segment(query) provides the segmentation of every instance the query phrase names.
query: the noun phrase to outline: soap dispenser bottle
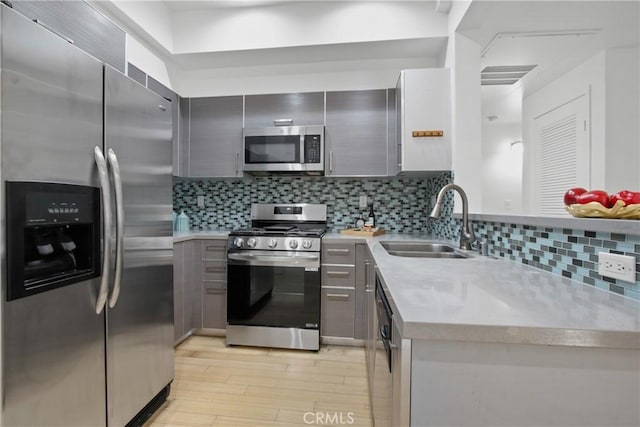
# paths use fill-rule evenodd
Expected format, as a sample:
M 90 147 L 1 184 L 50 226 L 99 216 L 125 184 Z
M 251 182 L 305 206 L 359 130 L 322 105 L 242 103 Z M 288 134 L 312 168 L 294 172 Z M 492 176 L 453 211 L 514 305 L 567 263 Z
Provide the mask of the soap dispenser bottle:
M 189 230 L 189 217 L 183 212 L 185 211 L 181 211 L 181 213 L 178 217 L 177 222 L 177 231 L 180 232 L 188 232 Z

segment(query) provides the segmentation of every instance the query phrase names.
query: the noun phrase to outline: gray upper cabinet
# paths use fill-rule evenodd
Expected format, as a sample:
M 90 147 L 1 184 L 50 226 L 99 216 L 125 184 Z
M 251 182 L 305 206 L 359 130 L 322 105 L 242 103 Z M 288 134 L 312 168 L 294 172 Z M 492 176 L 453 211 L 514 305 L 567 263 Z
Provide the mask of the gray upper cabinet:
M 320 125 L 324 124 L 324 92 L 310 92 L 308 93 L 272 94 L 262 95 L 247 95 L 245 98 L 245 122 L 244 127 L 248 128 L 265 127 L 274 126 L 274 120 L 283 119 L 293 119 L 293 125 Z
M 172 130 L 173 152 L 173 176 L 180 176 L 183 169 L 181 161 L 183 161 L 185 157 L 180 156 L 180 140 L 181 110 L 181 99 L 177 94 L 150 76 L 147 76 L 147 87 L 154 92 L 171 102 L 172 108 Z M 129 71 L 131 72 L 132 64 L 129 64 Z M 134 75 L 137 75 L 136 71 L 134 69 Z
M 332 176 L 386 176 L 388 163 L 387 131 L 387 89 L 375 90 L 326 92 L 325 165 L 325 175 Z
M 190 120 L 190 99 L 179 97 L 178 120 L 178 139 L 173 141 L 173 176 L 188 177 L 189 155 L 189 142 Z
M 242 144 L 243 96 L 227 96 L 223 97 L 190 98 L 189 151 L 189 169 L 188 176 L 193 177 L 242 177 Z
M 73 42 L 76 46 L 102 61 L 124 73 L 126 60 L 125 41 L 125 32 L 84 1 L 12 1 L 13 8 L 31 20 L 35 20 L 55 33 Z
M 128 63 L 127 70 L 127 74 L 129 77 L 137 82 L 142 85 L 145 86 L 147 85 L 147 76 L 145 72 L 131 63 Z

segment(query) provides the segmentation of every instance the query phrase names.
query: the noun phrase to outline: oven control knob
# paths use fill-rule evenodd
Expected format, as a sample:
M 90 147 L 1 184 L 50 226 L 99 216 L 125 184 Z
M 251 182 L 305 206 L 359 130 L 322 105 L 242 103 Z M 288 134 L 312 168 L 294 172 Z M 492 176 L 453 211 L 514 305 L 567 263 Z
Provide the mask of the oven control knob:
M 244 242 L 242 238 L 238 237 L 236 238 L 235 238 L 233 242 L 233 246 L 237 248 L 242 248 L 244 244 Z
M 298 246 L 298 241 L 296 240 L 291 240 L 289 243 L 289 247 L 292 249 L 296 249 Z
M 250 248 L 254 248 L 256 246 L 257 242 L 258 241 L 254 238 L 252 237 L 247 240 L 247 246 Z
M 311 248 L 312 244 L 312 241 L 310 240 L 303 240 L 302 245 L 304 249 L 307 249 Z
M 272 239 L 268 241 L 267 246 L 270 248 L 275 248 L 277 245 L 277 241 L 276 239 Z

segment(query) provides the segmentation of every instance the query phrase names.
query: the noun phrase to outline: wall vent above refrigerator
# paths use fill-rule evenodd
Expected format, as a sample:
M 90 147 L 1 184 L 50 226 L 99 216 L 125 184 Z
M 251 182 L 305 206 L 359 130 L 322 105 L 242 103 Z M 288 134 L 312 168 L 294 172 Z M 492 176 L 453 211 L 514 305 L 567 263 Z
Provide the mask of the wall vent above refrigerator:
M 537 65 L 512 65 L 508 66 L 486 66 L 481 72 L 481 85 L 510 85 L 515 83 L 536 67 Z

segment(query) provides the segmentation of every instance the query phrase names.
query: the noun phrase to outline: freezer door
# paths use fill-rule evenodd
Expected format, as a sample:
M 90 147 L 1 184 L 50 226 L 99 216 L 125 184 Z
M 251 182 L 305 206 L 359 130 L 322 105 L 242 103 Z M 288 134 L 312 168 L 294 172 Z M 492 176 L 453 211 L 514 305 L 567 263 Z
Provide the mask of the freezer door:
M 172 282 L 173 256 L 172 231 L 172 139 L 171 103 L 156 95 L 114 69 L 105 66 L 105 149 L 115 154 L 121 175 L 124 218 L 122 272 L 118 298 L 109 300 L 112 306 L 107 312 L 107 368 L 108 426 L 124 426 L 157 394 L 172 381 L 174 372 L 173 331 L 173 286 Z M 118 277 L 113 280 L 117 286 Z
M 2 117 L 2 190 L 7 180 L 48 181 L 97 186 L 93 156 L 93 146 L 102 144 L 102 64 L 47 30 L 2 5 L 0 9 L 1 17 L 2 88 L 1 93 Z M 96 316 L 95 309 L 99 279 L 93 279 L 12 301 L 7 301 L 6 248 L 1 244 L 0 301 L 2 305 L 2 426 L 100 426 L 106 424 L 105 398 L 104 315 Z M 12 206 L 0 208 L 0 227 L 5 228 L 5 211 Z
M 1 168 L 3 180 L 51 181 L 73 184 L 98 186 L 93 157 L 94 146 L 102 144 L 103 121 L 102 64 L 66 41 L 7 7 L 2 7 L 2 145 Z

